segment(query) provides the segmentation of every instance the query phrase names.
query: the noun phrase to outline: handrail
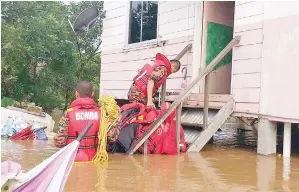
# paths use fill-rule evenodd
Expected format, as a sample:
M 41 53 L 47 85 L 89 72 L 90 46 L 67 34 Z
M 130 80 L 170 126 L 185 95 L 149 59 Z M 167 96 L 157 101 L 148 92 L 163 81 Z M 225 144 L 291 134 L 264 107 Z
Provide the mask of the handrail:
M 148 131 L 140 138 L 136 144 L 133 143 L 130 148 L 126 153 L 126 155 L 130 155 L 134 154 L 137 149 L 147 140 L 150 136 L 165 120 L 181 103 L 190 93 L 195 85 L 197 85 L 201 79 L 211 72 L 213 69 L 233 47 L 234 45 L 238 44 L 241 38 L 240 36 L 235 36 L 230 42 L 212 61 L 205 69 L 200 72 L 198 77 L 188 85 L 186 89 L 183 92 L 182 91 L 178 97 L 172 104 L 165 113 L 161 116 L 153 123 Z
M 186 45 L 184 49 L 175 57 L 176 60 L 180 60 L 187 52 L 188 51 L 192 48 L 192 44 L 191 43 L 187 45 Z M 161 103 L 164 103 L 165 102 L 166 92 L 166 83 L 165 81 L 162 85 L 161 94 Z
M 175 57 L 176 60 L 180 60 L 187 52 L 188 51 L 192 48 L 192 44 L 191 43 L 187 45 L 186 45 L 184 49 Z

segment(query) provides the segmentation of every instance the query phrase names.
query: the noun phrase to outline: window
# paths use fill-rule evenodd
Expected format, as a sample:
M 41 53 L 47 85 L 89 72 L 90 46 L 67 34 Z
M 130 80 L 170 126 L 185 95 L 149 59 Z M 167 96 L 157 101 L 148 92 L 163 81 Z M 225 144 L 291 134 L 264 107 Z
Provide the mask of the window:
M 145 41 L 155 39 L 157 38 L 157 20 L 158 6 L 158 2 L 156 1 L 132 1 L 130 2 L 130 6 L 129 37 L 128 42 L 129 44 L 142 42 Z

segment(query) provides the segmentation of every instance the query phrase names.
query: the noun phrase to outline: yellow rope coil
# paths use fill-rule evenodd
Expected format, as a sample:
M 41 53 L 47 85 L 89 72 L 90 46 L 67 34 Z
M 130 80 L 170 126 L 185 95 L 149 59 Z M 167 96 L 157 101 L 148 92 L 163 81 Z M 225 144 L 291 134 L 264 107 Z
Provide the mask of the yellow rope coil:
M 106 150 L 107 144 L 107 134 L 110 128 L 116 125 L 120 117 L 120 111 L 118 106 L 114 98 L 109 96 L 101 96 L 99 100 L 99 103 L 101 111 L 101 118 L 98 136 L 99 140 L 99 144 L 96 155 L 93 159 L 94 162 L 100 162 L 105 163 L 103 162 L 108 162 L 108 154 Z

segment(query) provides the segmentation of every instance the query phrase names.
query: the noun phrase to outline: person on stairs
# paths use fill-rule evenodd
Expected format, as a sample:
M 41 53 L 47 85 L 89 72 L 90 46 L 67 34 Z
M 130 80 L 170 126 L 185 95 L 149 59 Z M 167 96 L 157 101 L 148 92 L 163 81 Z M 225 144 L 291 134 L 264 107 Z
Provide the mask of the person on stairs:
M 156 57 L 153 65 L 146 64 L 143 67 L 134 78 L 131 86 L 128 93 L 128 99 L 131 104 L 137 102 L 145 104 L 149 108 L 155 107 L 153 100 L 153 96 L 165 81 L 170 74 L 175 73 L 180 69 L 181 64 L 179 60 L 174 59 L 169 61 L 165 55 L 158 53 Z

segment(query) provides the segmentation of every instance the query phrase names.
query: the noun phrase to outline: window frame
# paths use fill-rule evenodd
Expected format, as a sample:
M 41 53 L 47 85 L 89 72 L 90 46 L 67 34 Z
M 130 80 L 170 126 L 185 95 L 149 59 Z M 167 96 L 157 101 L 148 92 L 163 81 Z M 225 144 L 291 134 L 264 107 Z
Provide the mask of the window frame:
M 126 11 L 125 18 L 126 16 L 126 21 L 125 42 L 124 50 L 132 49 L 142 47 L 146 47 L 151 46 L 149 47 L 154 47 L 158 46 L 159 42 L 159 36 L 158 38 L 159 30 L 159 1 L 157 1 L 157 23 L 156 38 L 154 39 L 138 42 L 129 44 L 129 38 L 130 32 L 129 34 L 130 28 L 130 1 L 127 1 L 126 4 Z

